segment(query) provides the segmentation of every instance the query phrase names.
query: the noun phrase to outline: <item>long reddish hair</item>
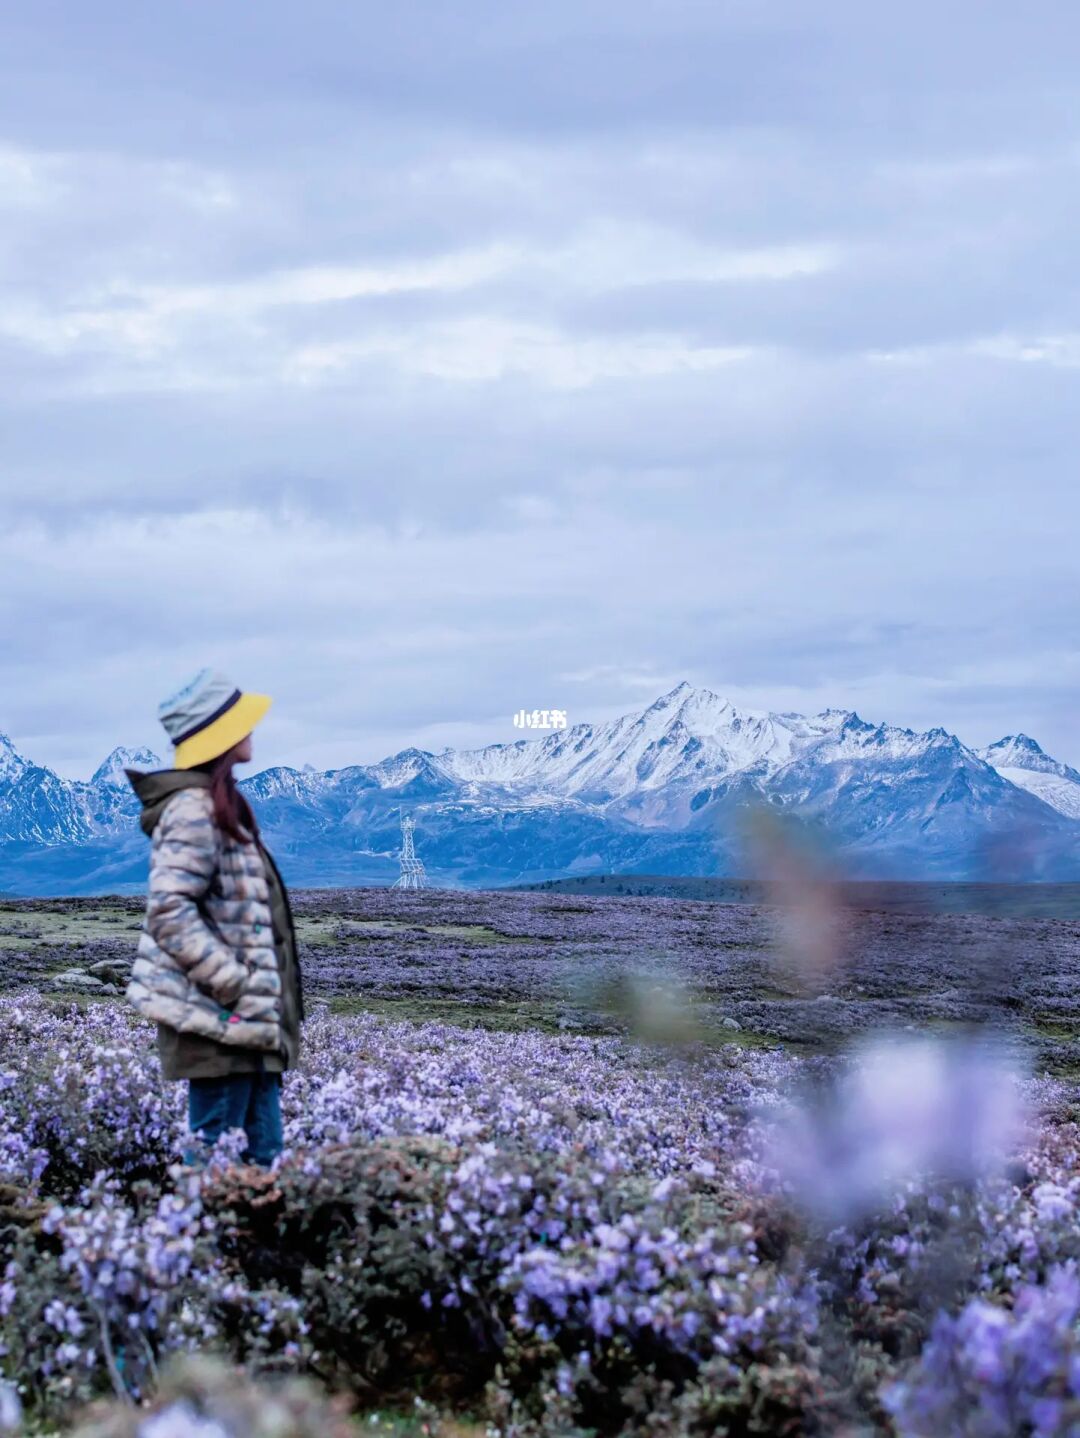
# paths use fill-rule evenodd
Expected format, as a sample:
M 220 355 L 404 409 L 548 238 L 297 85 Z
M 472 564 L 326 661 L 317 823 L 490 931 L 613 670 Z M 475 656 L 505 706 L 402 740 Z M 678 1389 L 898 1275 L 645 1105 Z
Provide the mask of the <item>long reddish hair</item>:
M 238 788 L 233 772 L 234 757 L 231 749 L 224 754 L 204 764 L 194 766 L 210 776 L 210 792 L 213 804 L 214 818 L 218 828 L 237 842 L 246 843 L 258 839 L 259 830 L 251 805 Z

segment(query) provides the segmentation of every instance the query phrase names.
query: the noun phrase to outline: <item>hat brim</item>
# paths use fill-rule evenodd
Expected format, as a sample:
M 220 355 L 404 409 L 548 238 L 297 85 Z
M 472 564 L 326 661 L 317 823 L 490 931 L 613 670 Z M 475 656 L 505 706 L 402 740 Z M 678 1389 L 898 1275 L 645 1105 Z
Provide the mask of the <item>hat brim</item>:
M 245 692 L 228 710 L 211 724 L 176 747 L 173 763 L 176 769 L 187 769 L 210 761 L 227 752 L 249 734 L 266 713 L 272 702 L 270 696 Z

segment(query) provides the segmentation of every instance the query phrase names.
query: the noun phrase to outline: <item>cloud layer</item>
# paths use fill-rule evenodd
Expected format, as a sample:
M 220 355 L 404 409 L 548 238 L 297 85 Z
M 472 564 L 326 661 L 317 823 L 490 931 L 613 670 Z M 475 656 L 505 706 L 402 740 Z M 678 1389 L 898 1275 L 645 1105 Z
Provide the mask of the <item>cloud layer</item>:
M 85 775 L 113 742 L 153 742 L 156 698 L 205 661 L 276 694 L 258 760 L 340 765 L 403 747 L 511 739 L 518 707 L 565 707 L 572 722 L 622 713 L 685 676 L 759 708 L 856 707 L 872 720 L 951 727 L 975 744 L 1021 728 L 1076 763 L 1075 546 L 1080 304 L 1075 278 L 1080 21 L 1064 3 L 996 15 L 977 5 L 881 7 L 628 0 L 593 5 L 352 7 L 175 3 L 81 7 L 64 0 L 0 21 L 0 696 L 0 723 L 33 758 Z

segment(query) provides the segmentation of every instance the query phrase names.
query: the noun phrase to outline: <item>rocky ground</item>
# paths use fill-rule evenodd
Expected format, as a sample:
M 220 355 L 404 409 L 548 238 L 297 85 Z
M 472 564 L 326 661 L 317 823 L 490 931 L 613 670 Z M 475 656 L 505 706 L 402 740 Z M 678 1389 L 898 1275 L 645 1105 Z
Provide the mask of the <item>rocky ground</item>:
M 793 912 L 780 907 L 633 896 L 606 897 L 530 892 L 401 891 L 385 889 L 300 891 L 293 895 L 307 996 L 327 1000 L 335 1013 L 370 1011 L 397 1018 L 476 1024 L 486 1028 L 594 1033 L 662 1030 L 711 1041 L 734 1039 L 748 1046 L 827 1050 L 859 1031 L 877 1028 L 935 1028 L 991 1020 L 1028 1048 L 1036 1067 L 1067 1076 L 1080 1072 L 1080 923 L 1068 919 L 825 907 Z M 134 898 L 5 901 L 0 904 L 0 991 L 32 983 L 44 993 L 116 1000 L 121 997 L 137 941 L 143 904 Z

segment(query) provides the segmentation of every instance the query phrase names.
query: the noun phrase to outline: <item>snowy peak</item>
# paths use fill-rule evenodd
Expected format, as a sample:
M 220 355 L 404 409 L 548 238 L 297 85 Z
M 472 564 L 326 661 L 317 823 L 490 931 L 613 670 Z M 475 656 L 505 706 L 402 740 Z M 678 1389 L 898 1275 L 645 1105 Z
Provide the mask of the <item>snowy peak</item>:
M 1024 734 L 1006 736 L 979 752 L 980 757 L 995 768 L 1004 779 L 1034 795 L 1053 808 L 1071 818 L 1080 818 L 1080 772 L 1046 754 L 1035 740 Z
M 688 681 L 682 680 L 674 688 L 662 695 L 649 707 L 653 709 L 659 709 L 681 701 L 684 696 L 693 692 L 693 687 Z
M 682 681 L 671 690 L 662 695 L 643 711 L 642 719 L 649 715 L 663 716 L 684 711 L 689 706 L 705 713 L 721 714 L 732 707 L 728 700 L 706 689 L 696 689 L 686 681 Z
M 696 689 L 684 681 L 642 710 L 599 725 L 581 724 L 538 740 L 521 740 L 473 751 L 444 751 L 439 761 L 459 780 L 525 788 L 540 787 L 565 797 L 576 796 L 600 803 L 644 789 L 654 789 L 705 772 L 733 772 L 758 762 L 765 755 L 783 756 L 789 748 L 789 734 L 777 729 L 771 716 L 738 712 L 728 700 L 706 689 Z
M 1028 736 L 1022 734 L 1006 736 L 980 751 L 980 756 L 996 767 L 1027 768 L 1043 770 L 1058 763 L 1045 754 L 1040 745 Z
M 863 765 L 901 765 L 934 759 L 982 767 L 977 757 L 940 726 L 920 735 L 909 729 L 870 724 L 853 711 L 832 708 L 812 716 L 737 709 L 729 699 L 683 682 L 642 710 L 599 725 L 580 724 L 542 739 L 523 740 L 472 751 L 444 751 L 438 759 L 448 773 L 465 782 L 495 784 L 521 791 L 540 788 L 560 796 L 601 803 L 682 787 L 738 783 L 761 789 L 793 765 L 852 763 Z
M 241 788 L 248 796 L 260 802 L 268 800 L 285 798 L 309 801 L 317 797 L 325 788 L 329 776 L 309 768 L 303 772 L 287 766 L 274 766 L 241 781 Z
M 1080 772 L 1046 754 L 1037 742 L 1023 734 L 1007 736 L 979 752 L 980 757 L 997 769 L 1022 770 L 1038 773 L 1051 774 L 1080 783 Z
M 91 786 L 118 786 L 126 789 L 129 783 L 124 773 L 125 767 L 145 771 L 154 771 L 164 767 L 163 760 L 147 747 L 132 749 L 118 745 L 102 762 L 95 771 L 90 781 Z
M 435 792 L 445 787 L 449 778 L 440 761 L 430 752 L 412 747 L 385 759 L 365 770 L 381 789 L 402 789 L 414 794 L 419 794 L 428 790 Z
M 15 782 L 30 766 L 28 761 L 17 751 L 12 742 L 6 735 L 0 733 L 0 782 Z

